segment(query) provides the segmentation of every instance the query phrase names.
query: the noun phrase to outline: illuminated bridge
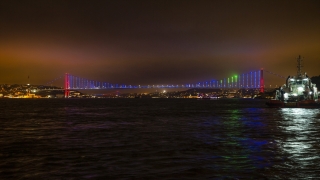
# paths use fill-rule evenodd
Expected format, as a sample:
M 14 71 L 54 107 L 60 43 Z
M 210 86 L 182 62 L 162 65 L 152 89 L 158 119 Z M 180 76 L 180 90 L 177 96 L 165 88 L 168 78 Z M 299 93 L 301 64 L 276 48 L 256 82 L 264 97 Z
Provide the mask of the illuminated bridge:
M 64 85 L 65 97 L 69 97 L 70 90 L 96 89 L 127 89 L 150 88 L 228 88 L 232 89 L 237 88 L 249 88 L 260 89 L 260 92 L 264 92 L 264 79 L 263 75 L 264 71 L 262 68 L 258 70 L 236 75 L 229 77 L 224 78 L 217 80 L 210 80 L 199 82 L 188 83 L 182 84 L 172 84 L 150 85 L 141 85 L 121 84 L 105 82 L 98 81 L 94 80 L 90 80 L 86 78 L 75 76 L 71 74 L 67 73 L 64 76 Z M 268 71 L 265 72 L 273 74 Z

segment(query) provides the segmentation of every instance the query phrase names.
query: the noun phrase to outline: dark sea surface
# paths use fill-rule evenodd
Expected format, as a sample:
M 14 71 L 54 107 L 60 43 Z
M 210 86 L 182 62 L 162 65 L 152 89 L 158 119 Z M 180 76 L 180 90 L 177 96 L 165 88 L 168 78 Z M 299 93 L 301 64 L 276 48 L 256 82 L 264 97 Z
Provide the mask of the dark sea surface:
M 288 108 L 269 108 L 265 106 L 265 100 L 241 99 L 209 100 L 184 99 L 0 99 L 0 179 L 320 179 L 320 109 Z

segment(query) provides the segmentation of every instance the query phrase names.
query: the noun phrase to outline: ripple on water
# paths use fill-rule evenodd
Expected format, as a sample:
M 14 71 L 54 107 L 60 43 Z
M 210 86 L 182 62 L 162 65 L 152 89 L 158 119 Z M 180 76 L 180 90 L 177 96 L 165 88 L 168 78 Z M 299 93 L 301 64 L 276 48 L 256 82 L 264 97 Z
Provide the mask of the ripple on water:
M 66 99 L 13 101 L 1 99 L 0 107 L 7 110 L 1 113 L 0 149 L 0 177 L 7 179 L 72 179 L 92 178 L 97 179 L 243 179 L 294 179 L 317 178 L 320 173 L 318 167 L 320 147 L 319 132 L 320 122 L 319 109 L 283 108 L 284 109 L 266 108 L 264 100 L 246 100 L 236 99 L 212 101 L 201 101 L 186 99 L 80 99 L 64 100 Z

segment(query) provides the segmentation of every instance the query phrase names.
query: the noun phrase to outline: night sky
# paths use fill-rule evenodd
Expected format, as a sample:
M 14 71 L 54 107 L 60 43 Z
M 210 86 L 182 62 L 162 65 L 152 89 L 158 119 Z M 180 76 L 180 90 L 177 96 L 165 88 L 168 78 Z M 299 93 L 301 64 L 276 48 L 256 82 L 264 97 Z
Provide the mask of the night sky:
M 0 84 L 27 83 L 28 79 L 33 84 L 44 84 L 67 73 L 90 79 L 114 83 L 135 84 L 162 84 L 195 83 L 201 81 L 225 78 L 263 68 L 269 71 L 285 76 L 296 74 L 296 58 L 300 55 L 304 57 L 304 65 L 303 72 L 307 72 L 309 76 L 320 76 L 320 0 L 291 0 L 285 1 L 255 0 L 249 1 L 241 0 L 207 1 L 167 0 L 152 1 L 124 0 L 102 1 L 79 1 L 57 0 L 21 1 L 5 0 L 0 2 Z M 266 85 L 283 84 L 284 80 L 265 72 Z

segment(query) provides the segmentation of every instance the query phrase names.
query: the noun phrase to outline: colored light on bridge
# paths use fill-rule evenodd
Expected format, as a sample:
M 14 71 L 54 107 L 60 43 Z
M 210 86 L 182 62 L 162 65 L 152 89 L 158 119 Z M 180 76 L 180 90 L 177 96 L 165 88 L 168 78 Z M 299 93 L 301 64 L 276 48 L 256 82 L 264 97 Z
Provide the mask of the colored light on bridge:
M 131 88 L 129 89 L 138 88 L 156 88 L 154 87 L 163 88 L 165 87 L 170 88 L 184 88 L 191 87 L 200 88 L 209 87 L 213 88 L 217 87 L 226 88 L 245 87 L 250 88 L 255 88 L 259 87 L 263 93 L 264 82 L 263 77 L 263 71 L 261 70 L 259 71 L 255 71 L 249 72 L 245 74 L 239 75 L 234 75 L 230 77 L 221 79 L 219 84 L 219 80 L 214 80 L 200 82 L 195 84 L 176 85 L 147 85 L 147 86 L 139 84 L 138 85 L 115 84 L 103 82 L 85 79 L 86 78 L 77 77 L 67 73 L 65 75 L 65 97 L 68 97 L 69 91 L 73 89 L 104 89 Z

